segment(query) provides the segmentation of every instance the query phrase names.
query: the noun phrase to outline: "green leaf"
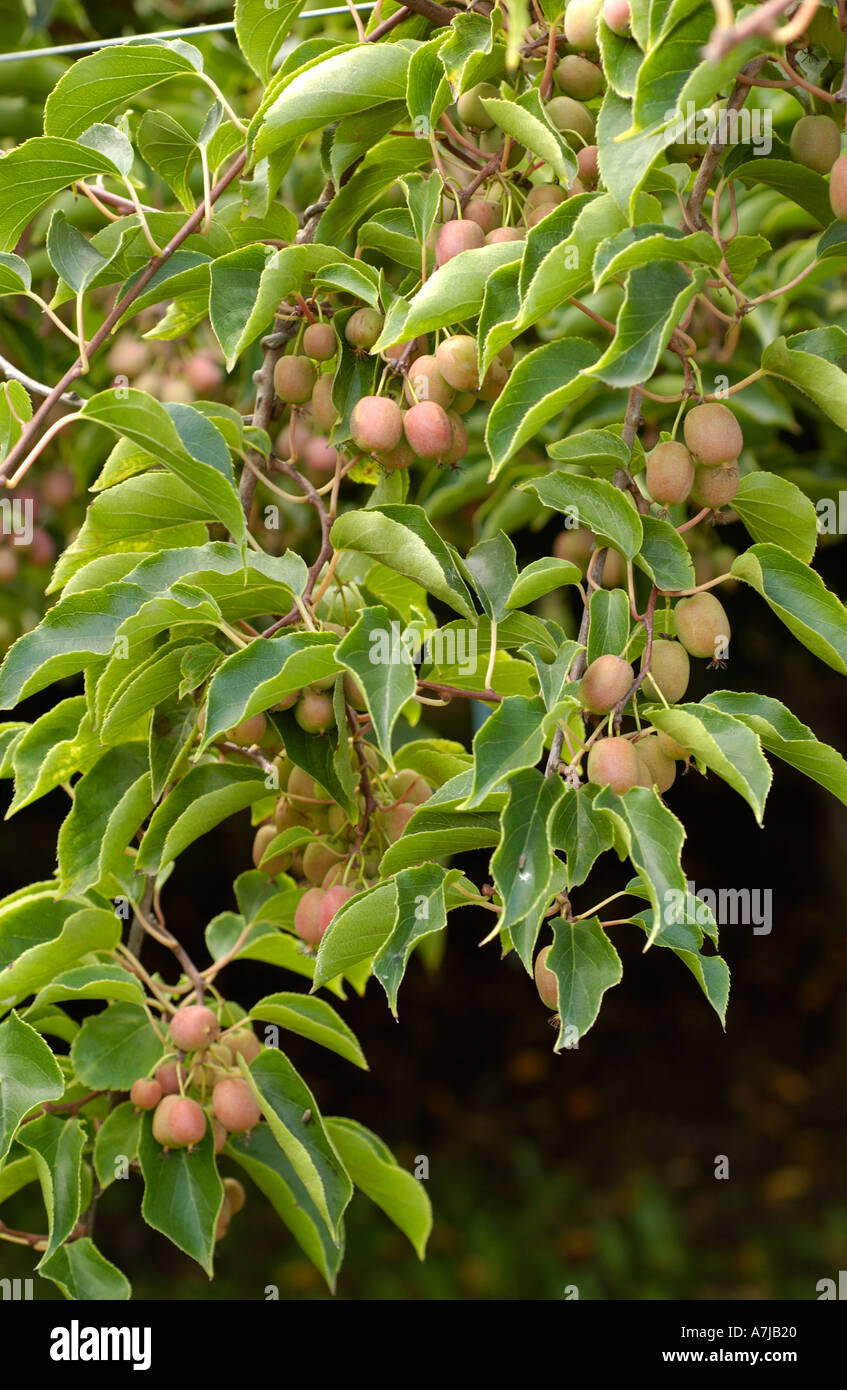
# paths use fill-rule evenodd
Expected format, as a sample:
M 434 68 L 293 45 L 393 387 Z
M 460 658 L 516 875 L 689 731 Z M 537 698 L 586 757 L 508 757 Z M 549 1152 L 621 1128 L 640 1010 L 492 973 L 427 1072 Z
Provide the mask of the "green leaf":
M 267 83 L 273 70 L 275 59 L 284 41 L 302 10 L 305 0 L 279 0 L 271 7 L 264 0 L 235 0 L 235 31 L 239 47 L 250 65 L 262 82 Z
M 227 1155 L 239 1164 L 266 1197 L 305 1253 L 323 1276 L 332 1292 L 335 1288 L 336 1277 L 344 1254 L 343 1237 L 336 1243 L 329 1224 L 312 1199 L 307 1188 L 268 1127 L 260 1124 L 250 1135 L 231 1135 L 226 1150 Z
M 143 1116 L 139 1149 L 139 1159 L 145 1186 L 141 1209 L 144 1220 L 197 1262 L 212 1278 L 216 1223 L 224 1201 L 224 1189 L 217 1171 L 211 1127 L 207 1128 L 202 1140 L 190 1153 L 184 1149 L 170 1150 L 165 1160 L 162 1148 L 152 1136 L 152 1116 L 148 1113 Z
M 42 1262 L 39 1267 L 40 1274 L 57 1285 L 68 1299 L 76 1301 L 125 1301 L 131 1298 L 131 1285 L 120 1270 L 104 1257 L 87 1235 L 59 1247 L 49 1259 Z
M 566 405 L 580 396 L 591 384 L 586 374 L 597 360 L 597 347 L 581 338 L 567 338 L 551 342 L 533 350 L 519 360 L 511 372 L 508 383 L 490 411 L 485 434 L 486 444 L 493 463 L 490 478 L 495 478 L 510 458 L 550 420 L 559 415 Z
M 563 149 L 563 145 L 549 125 L 518 102 L 484 97 L 481 104 L 500 129 L 551 167 L 559 180 L 565 184 L 569 183 L 576 173 L 576 162 L 573 155 L 568 159 Z
M 288 1158 L 318 1211 L 328 1224 L 336 1243 L 341 1237 L 341 1219 L 352 1195 L 352 1184 L 333 1146 L 312 1093 L 282 1051 L 265 1048 L 249 1068 L 243 1064 L 242 1071 L 261 1106 L 275 1139 Z
M 606 654 L 621 655 L 629 639 L 630 617 L 628 596 L 623 589 L 606 590 L 600 589 L 593 592 L 590 599 L 590 618 L 587 657 L 589 663 Z
M 283 992 L 267 996 L 259 1000 L 249 1011 L 249 1017 L 273 1023 L 320 1044 L 361 1068 L 367 1070 L 367 1063 L 361 1048 L 353 1032 L 326 1001 L 315 996 L 292 992 Z
M 96 122 L 103 120 L 120 104 L 126 104 L 139 94 L 177 75 L 196 75 L 196 65 L 174 46 L 154 44 L 128 44 L 103 49 L 79 59 L 68 68 L 47 99 L 44 114 L 44 135 L 76 138 Z
M 778 159 L 758 156 L 733 167 L 731 177 L 748 186 L 761 184 L 778 192 L 782 197 L 794 203 L 808 213 L 820 226 L 827 227 L 832 218 L 832 213 L 827 182 L 821 175 L 791 159 Z
M 567 888 L 572 888 L 584 883 L 600 854 L 613 847 L 614 839 L 608 816 L 594 811 L 595 788 L 589 785 L 569 789 L 558 805 L 551 823 L 551 841 L 554 848 L 562 850 L 566 857 Z
M 420 1260 L 424 1259 L 426 1245 L 432 1226 L 432 1209 L 423 1185 L 399 1165 L 393 1155 L 372 1131 L 352 1120 L 333 1117 L 325 1120 L 329 1136 L 355 1186 L 366 1194 L 408 1238 Z
M 502 899 L 503 909 L 499 919 L 499 930 L 504 931 L 532 916 L 545 904 L 555 862 L 550 848 L 549 825 L 557 804 L 565 792 L 560 778 L 547 778 L 534 767 L 526 767 L 513 775 L 508 783 L 509 801 L 503 813 L 501 839 L 490 865 L 495 884 Z
M 412 54 L 408 67 L 407 80 L 406 103 L 413 127 L 427 136 L 440 117 L 451 103 L 452 96 L 439 55 L 440 49 L 444 41 L 444 35 L 438 35 L 428 42 L 420 44 Z
M 391 641 L 396 627 L 387 609 L 381 606 L 364 609 L 354 625 L 336 648 L 336 657 L 353 675 L 364 697 L 379 747 L 389 765 L 393 767 L 392 734 L 401 710 L 416 691 L 417 680 L 410 651 L 404 643 Z
M 802 341 L 802 334 L 790 339 L 781 336 L 769 344 L 762 353 L 761 366 L 767 373 L 794 386 L 813 401 L 823 413 L 843 430 L 847 431 L 847 374 L 838 366 L 815 353 L 791 348 L 794 341 Z
M 61 700 L 31 725 L 25 726 L 20 738 L 16 740 L 11 755 L 15 781 L 15 794 L 6 814 L 8 818 L 24 807 L 70 779 L 75 772 L 88 770 L 103 752 L 87 720 L 85 696 Z
M 572 562 L 545 556 L 525 566 L 515 580 L 509 593 L 506 605 L 508 609 L 520 609 L 534 602 L 541 597 L 563 586 L 582 583 L 582 571 Z
M 465 566 L 472 579 L 483 610 L 492 622 L 500 622 L 507 616 L 510 604 L 510 596 L 517 582 L 517 569 L 514 544 L 501 530 L 497 535 L 478 543 L 469 550 L 465 558 Z
M 643 531 L 643 541 L 639 552 L 634 559 L 634 564 L 648 574 L 660 591 L 685 589 L 696 585 L 692 558 L 683 538 L 670 522 L 645 514 L 641 519 Z
M 164 1047 L 143 1009 L 133 1004 L 114 1003 L 99 1013 L 86 1018 L 71 1048 L 71 1057 L 78 1079 L 85 1084 L 97 1089 L 128 1090 L 135 1080 L 148 1074 L 163 1055 Z
M 135 868 L 144 872 L 158 872 L 179 855 L 190 844 L 229 817 L 265 795 L 268 789 L 261 769 L 217 762 L 199 765 L 191 769 L 153 814 L 138 851 Z
M 64 970 L 95 950 L 112 950 L 120 939 L 121 927 L 115 914 L 100 908 L 85 908 L 73 912 L 63 924 L 58 935 L 21 950 L 13 962 L 0 972 L 0 1008 L 22 999 L 40 990 Z
M 390 504 L 361 511 L 344 513 L 335 520 L 330 535 L 330 541 L 337 550 L 351 550 L 371 556 L 390 568 L 413 579 L 464 617 L 473 619 L 474 611 L 470 595 L 449 549 L 419 506 Z
M 0 162 L 0 249 L 10 251 L 17 243 L 21 233 L 38 211 L 56 194 L 77 180 L 102 174 L 115 174 L 113 162 L 95 150 L 85 148 L 72 139 L 35 137 L 5 154 Z
M 778 700 L 758 694 L 718 690 L 707 696 L 704 702 L 747 724 L 758 736 L 765 750 L 796 768 L 827 789 L 843 803 L 847 805 L 847 762 L 835 749 L 817 740 L 811 730 L 799 720 Z
M 128 438 L 152 454 L 186 485 L 228 530 L 236 542 L 242 542 L 245 530 L 244 516 L 235 486 L 229 455 L 223 437 L 213 424 L 191 407 L 181 406 L 169 411 L 147 394 L 128 387 L 122 400 L 111 390 L 102 392 L 86 401 L 80 412 L 82 416 L 103 425 L 119 436 Z M 220 452 L 215 462 L 210 461 L 207 442 L 211 439 L 218 443 Z
M 446 927 L 445 887 L 448 881 L 448 872 L 440 865 L 429 863 L 413 868 L 401 870 L 395 878 L 397 908 L 395 921 L 388 936 L 374 955 L 372 971 L 385 990 L 392 1013 L 397 1017 L 397 997 L 399 988 L 414 947 L 425 937 Z
M 396 886 L 394 882 L 385 882 L 357 895 L 342 906 L 321 940 L 315 966 L 314 987 L 318 988 L 376 954 L 388 937 L 396 921 Z
M 49 982 L 40 989 L 34 1004 L 36 1008 L 64 1000 L 75 1000 L 102 999 L 142 1004 L 145 1000 L 144 992 L 137 978 L 121 966 L 102 964 L 76 966 L 52 976 Z M 69 920 L 73 923 L 78 918 L 89 918 L 95 910 L 84 910 Z M 102 945 L 94 935 L 89 950 L 110 948 Z M 86 924 L 86 931 L 92 926 L 90 919 Z M 103 917 L 112 916 L 104 912 Z
M 648 131 L 632 136 L 632 101 L 620 96 L 611 87 L 607 90 L 597 121 L 596 138 L 601 179 L 623 214 L 634 218 L 636 198 L 657 158 L 674 138 L 672 127 Z
M 330 245 L 340 243 L 356 224 L 364 219 L 369 208 L 380 199 L 389 186 L 431 160 L 431 149 L 427 142 L 396 135 L 380 139 L 365 155 L 353 174 L 340 189 L 321 218 L 316 231 L 316 239 Z
M 153 806 L 146 745 L 138 743 L 130 743 L 110 750 L 75 784 L 73 804 L 60 829 L 57 846 L 57 852 L 60 881 L 59 892 L 64 896 L 72 892 L 82 892 L 94 886 L 123 858 L 125 850 Z
M 612 545 L 630 559 L 637 555 L 643 544 L 642 520 L 628 496 L 608 481 L 558 471 L 539 478 L 531 478 L 518 485 L 520 489 L 534 491 L 542 503 L 571 517 L 577 517 L 580 525 L 591 530 L 601 539 Z
M 627 856 L 642 879 L 653 910 L 653 915 L 647 945 L 652 945 L 667 924 L 669 907 L 687 895 L 687 882 L 679 861 L 685 834 L 683 826 L 663 803 L 655 788 L 633 788 L 620 797 L 605 786 L 594 797 L 594 812 L 607 812 L 614 829 L 619 857 Z
M 762 822 L 765 802 L 772 779 L 772 771 L 762 752 L 757 733 L 729 715 L 701 704 L 680 704 L 667 709 L 651 708 L 650 717 L 655 727 L 668 733 L 686 747 L 691 753 L 730 785 L 748 802 L 758 822 Z
M 706 272 L 700 269 L 689 275 L 680 265 L 659 261 L 630 271 L 624 302 L 619 313 L 615 337 L 601 358 L 590 369 L 589 374 L 616 388 L 630 387 L 648 379 L 656 368 L 659 358 L 689 303 L 704 287 Z
M 343 117 L 385 102 L 401 100 L 405 97 L 409 52 L 402 44 L 390 43 L 357 46 L 329 56 L 294 77 L 264 112 L 255 139 L 253 159 L 260 159 L 287 144 L 295 147 L 311 131 L 324 128 Z
M 105 259 L 77 228 L 70 224 L 62 210 L 57 210 L 51 218 L 46 241 L 47 255 L 54 270 L 70 287 L 77 294 L 83 292 L 106 263 Z
M 523 247 L 521 242 L 505 242 L 462 251 L 434 272 L 412 300 L 405 316 L 398 324 L 389 319 L 372 351 L 377 352 L 394 345 L 474 317 L 480 312 L 487 280 L 499 267 L 520 259 Z
M 190 185 L 190 173 L 192 164 L 200 156 L 197 142 L 177 120 L 165 111 L 152 110 L 145 112 L 139 123 L 136 134 L 139 152 L 148 165 L 156 172 L 173 191 L 184 209 L 188 212 L 194 211 L 195 202 Z
M 591 265 L 598 247 L 605 239 L 619 232 L 625 225 L 621 212 L 610 195 L 583 194 L 571 197 L 528 232 L 519 281 L 520 310 L 515 327 L 517 331 L 523 331 L 579 291 L 591 284 Z
M 534 767 L 541 757 L 544 743 L 542 722 L 545 711 L 544 702 L 538 697 L 528 698 L 513 696 L 503 700 L 481 726 L 474 738 L 474 757 L 473 784 L 463 809 L 475 809 L 480 807 L 492 791 L 514 772 Z
M 52 1052 L 39 1034 L 13 1011 L 9 1017 L 0 1024 L 0 1161 L 5 1159 L 21 1120 L 37 1105 L 60 1098 L 66 1090 L 62 1073 Z
M 557 978 L 560 1027 L 555 1050 L 575 1046 L 596 1021 L 605 991 L 619 983 L 623 974 L 620 958 L 597 916 L 577 922 L 569 922 L 559 917 L 551 922 L 554 939 L 545 963 Z
M 765 472 L 755 472 L 742 478 L 732 503 L 755 542 L 778 544 L 805 564 L 813 559 L 817 544 L 817 514 L 813 502 L 792 483 L 777 475 Z
M 26 1124 L 19 1133 L 18 1142 L 32 1153 L 35 1161 L 48 1218 L 48 1244 L 41 1261 L 45 1263 L 71 1233 L 80 1214 L 82 1198 L 81 1183 L 82 1154 L 87 1137 L 81 1121 L 76 1118 L 63 1119 L 55 1115 L 45 1114 Z
M 732 573 L 756 590 L 797 639 L 820 659 L 842 674 L 847 674 L 847 616 L 843 603 L 826 587 L 818 574 L 779 546 L 771 544 L 757 544 L 736 558 L 732 565 Z
M 287 633 L 275 638 L 258 638 L 222 661 L 209 684 L 205 727 L 202 744 L 203 748 L 252 714 L 268 710 L 290 694 L 341 669 L 336 657 L 336 639 L 331 633 Z

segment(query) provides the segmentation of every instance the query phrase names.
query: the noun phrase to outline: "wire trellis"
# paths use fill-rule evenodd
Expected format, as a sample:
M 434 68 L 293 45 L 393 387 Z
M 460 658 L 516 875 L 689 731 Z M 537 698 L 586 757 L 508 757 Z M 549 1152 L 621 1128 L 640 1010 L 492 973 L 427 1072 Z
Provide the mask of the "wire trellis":
M 212 24 L 200 25 L 179 29 L 81 42 L 0 54 L 0 64 L 36 58 L 97 51 L 103 48 L 159 39 L 191 38 L 196 35 L 233 31 L 235 27 L 234 20 Z M 361 11 L 374 9 L 378 0 L 356 0 L 351 6 L 343 5 L 303 11 L 297 18 L 304 19 L 350 13 L 351 8 Z

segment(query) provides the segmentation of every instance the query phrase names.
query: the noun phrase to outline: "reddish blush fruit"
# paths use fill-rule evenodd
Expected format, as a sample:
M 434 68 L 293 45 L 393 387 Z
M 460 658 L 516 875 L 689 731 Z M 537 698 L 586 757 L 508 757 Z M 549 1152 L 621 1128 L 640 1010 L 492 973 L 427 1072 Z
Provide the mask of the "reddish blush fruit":
M 212 1097 L 212 1104 L 215 1117 L 230 1132 L 241 1132 L 250 1130 L 258 1123 L 261 1116 L 259 1105 L 246 1081 L 239 1078 L 225 1078 L 215 1086 Z
M 296 931 L 303 941 L 313 947 L 318 945 L 323 934 L 323 928 L 321 924 L 321 905 L 323 900 L 324 892 L 323 888 L 313 887 L 308 889 L 298 903 L 295 912 L 294 923 Z
M 468 219 L 456 219 L 445 222 L 439 229 L 436 240 L 436 264 L 440 267 L 464 251 L 480 248 L 485 245 L 485 233 L 477 223 Z
M 546 964 L 551 948 L 549 944 L 539 952 L 536 958 L 534 969 L 534 977 L 537 990 L 540 997 L 545 1006 L 554 1011 L 558 1011 L 558 982 L 554 973 Z
M 162 1087 L 159 1082 L 154 1079 L 139 1079 L 134 1082 L 130 1090 L 130 1099 L 135 1106 L 142 1110 L 154 1109 L 162 1098 L 163 1092 Z
M 433 402 L 425 401 L 414 406 L 406 412 L 403 422 L 406 439 L 413 450 L 420 458 L 442 460 L 451 451 L 453 444 L 453 432 L 449 417 L 442 407 Z
M 211 1009 L 203 1005 L 195 1004 L 182 1006 L 172 1017 L 169 1028 L 170 1039 L 174 1046 L 184 1051 L 193 1051 L 207 1046 L 216 1039 L 220 1031 L 218 1019 Z

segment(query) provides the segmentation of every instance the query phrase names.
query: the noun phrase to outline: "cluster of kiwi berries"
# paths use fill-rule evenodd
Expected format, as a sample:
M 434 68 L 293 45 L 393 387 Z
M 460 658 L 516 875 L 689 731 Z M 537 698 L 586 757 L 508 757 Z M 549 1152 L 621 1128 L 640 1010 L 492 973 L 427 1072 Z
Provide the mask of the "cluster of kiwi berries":
M 424 336 L 383 354 L 390 371 L 403 382 L 396 394 L 365 395 L 356 403 L 350 421 L 351 449 L 374 458 L 388 472 L 407 468 L 417 459 L 455 466 L 467 454 L 468 434 L 462 417 L 479 401 L 491 402 L 503 391 L 514 354 L 511 346 L 504 348 L 480 382 L 477 367 L 477 343 L 468 334 L 445 337 L 430 355 Z M 340 342 L 331 322 L 309 323 L 293 351 L 278 358 L 273 381 L 278 400 L 291 407 L 290 416 L 277 441 L 277 453 L 292 461 L 302 461 L 312 482 L 319 486 L 333 477 L 340 458 L 329 437 L 339 415 L 332 399 L 333 370 Z M 356 351 L 368 352 L 378 340 L 385 320 L 377 310 L 362 306 L 348 317 L 344 327 L 345 342 Z M 445 259 L 464 247 L 457 246 L 451 253 L 442 248 Z M 446 223 L 441 232 L 466 223 Z
M 304 889 L 297 904 L 294 919 L 295 931 L 308 948 L 315 950 L 339 909 L 357 893 L 377 880 L 380 860 L 387 847 L 401 836 L 413 814 L 433 793 L 425 778 L 407 768 L 382 777 L 378 770 L 378 757 L 372 745 L 364 744 L 364 752 L 373 802 L 366 835 L 362 839 L 343 808 L 307 773 L 284 758 L 278 759 L 281 794 L 273 814 L 265 819 L 254 832 L 253 865 L 271 878 L 286 872 Z M 286 830 L 306 830 L 311 837 L 306 845 L 267 856 L 273 841 Z M 364 798 L 360 795 L 360 816 L 365 812 Z
M 717 510 L 731 502 L 737 493 L 739 482 L 738 460 L 744 444 L 742 431 L 732 411 L 721 402 L 707 402 L 694 407 L 685 414 L 683 429 L 685 444 L 670 440 L 658 444 L 647 457 L 645 482 L 650 497 L 661 506 L 668 507 L 690 501 L 699 507 Z

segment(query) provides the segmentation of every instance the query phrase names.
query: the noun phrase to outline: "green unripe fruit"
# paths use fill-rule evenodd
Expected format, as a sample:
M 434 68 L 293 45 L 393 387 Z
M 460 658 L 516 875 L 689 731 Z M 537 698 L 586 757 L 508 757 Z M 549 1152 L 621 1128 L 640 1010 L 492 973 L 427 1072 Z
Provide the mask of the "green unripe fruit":
M 356 447 L 368 452 L 391 450 L 400 442 L 403 429 L 403 417 L 399 405 L 390 398 L 373 395 L 362 397 L 353 409 L 350 420 L 351 434 Z
M 327 815 L 328 826 L 329 832 L 333 835 L 338 835 L 347 827 L 348 823 L 347 814 L 340 806 L 333 804 L 329 809 Z
M 664 753 L 659 742 L 657 734 L 650 734 L 639 740 L 635 746 L 638 757 L 647 770 L 650 785 L 656 785 L 660 794 L 664 794 L 674 782 L 676 774 L 675 762 Z
M 534 979 L 539 996 L 546 1007 L 554 1011 L 558 1011 L 558 982 L 554 973 L 546 964 L 551 948 L 549 944 L 539 952 L 536 958 L 534 966 Z
M 308 812 L 306 807 L 294 802 L 287 797 L 282 797 L 278 802 L 275 810 L 274 819 L 277 832 L 304 826 L 308 824 Z
M 622 38 L 630 34 L 631 20 L 630 0 L 604 0 L 603 7 L 603 17 L 606 24 L 611 31 Z
M 372 348 L 378 339 L 382 331 L 384 321 L 382 316 L 376 309 L 365 307 L 355 311 L 348 320 L 344 330 L 346 340 L 352 347 L 365 350 Z
M 602 0 L 570 0 L 565 11 L 564 22 L 564 31 L 567 42 L 577 49 L 597 52 L 597 39 L 596 35 L 597 23 L 602 6 Z
M 483 132 L 478 138 L 478 143 L 481 151 L 490 156 L 505 148 L 506 152 L 506 168 L 510 169 L 515 167 L 524 159 L 526 152 L 525 148 L 509 137 L 505 136 L 499 129 Z
M 322 362 L 328 361 L 336 356 L 338 344 L 335 332 L 331 325 L 327 323 L 312 323 L 305 329 L 302 342 L 304 352 L 314 360 Z
M 246 1192 L 240 1181 L 227 1176 L 224 1180 L 225 1195 L 232 1215 L 239 1213 L 244 1207 L 246 1203 Z
M 662 751 L 667 757 L 676 760 L 688 760 L 689 756 L 688 751 L 676 740 L 664 731 L 659 731 L 658 736 L 659 744 Z
M 416 806 L 404 802 L 389 809 L 384 816 L 384 828 L 387 839 L 392 843 L 401 838 L 410 820 L 417 810 Z
M 493 117 L 489 115 L 482 104 L 482 99 L 495 99 L 499 97 L 499 93 L 496 87 L 489 83 L 480 83 L 460 95 L 457 104 L 457 110 L 459 118 L 465 126 L 479 130 L 491 130 L 495 124 Z
M 315 800 L 321 799 L 326 795 L 323 791 L 309 774 L 302 768 L 295 766 L 290 773 L 287 790 L 292 797 L 303 797 Z
M 439 229 L 436 240 L 436 265 L 440 267 L 466 250 L 481 248 L 485 243 L 485 234 L 477 222 L 464 218 L 447 221 Z
M 498 228 L 502 220 L 502 207 L 489 199 L 470 199 L 464 210 L 465 217 L 477 223 L 485 234 L 489 233 Z
M 587 101 L 599 95 L 603 88 L 604 82 L 602 70 L 598 66 L 587 59 L 576 55 L 565 55 L 556 67 L 556 79 L 562 94 L 580 101 Z
M 847 221 L 847 155 L 842 155 L 836 160 L 831 169 L 829 189 L 831 207 L 836 218 L 842 221 Z
M 327 373 L 318 377 L 312 392 L 311 401 L 312 417 L 317 428 L 325 432 L 330 431 L 339 418 L 339 413 L 332 401 L 332 373 Z
M 454 390 L 445 380 L 440 370 L 435 356 L 426 354 L 419 357 L 410 365 L 405 386 L 405 394 L 410 406 L 417 402 L 430 400 L 446 409 L 451 405 L 454 395 Z
M 306 690 L 295 707 L 294 716 L 300 727 L 307 733 L 321 733 L 327 731 L 334 723 L 333 700 L 328 696 L 317 691 Z
M 569 144 L 576 148 L 581 144 L 595 144 L 595 124 L 592 116 L 585 106 L 569 97 L 562 96 L 555 98 L 546 104 L 546 116 L 558 130 L 564 134 Z
M 496 228 L 485 236 L 486 244 L 490 245 L 499 243 L 525 239 L 526 234 L 525 229 L 507 226 Z
M 634 673 L 631 664 L 618 656 L 609 654 L 600 656 L 589 665 L 580 682 L 579 695 L 582 706 L 596 714 L 608 714 L 626 695 L 634 682 Z
M 206 1131 L 207 1117 L 200 1105 L 193 1099 L 180 1097 L 175 1099 L 167 1114 L 167 1126 L 173 1147 L 191 1147 L 201 1141 Z
M 168 1062 L 159 1067 L 155 1074 L 155 1080 L 160 1086 L 164 1096 L 179 1094 L 181 1078 L 183 1086 L 187 1079 L 187 1073 L 185 1067 L 174 1062 Z
M 469 335 L 454 335 L 443 340 L 437 347 L 434 359 L 440 374 L 449 387 L 458 392 L 477 391 L 479 386 L 476 339 Z
M 794 126 L 790 140 L 790 148 L 792 156 L 796 161 L 822 175 L 830 172 L 841 151 L 840 131 L 834 122 L 827 115 L 808 115 L 800 118 Z
M 685 442 L 690 452 L 706 467 L 716 467 L 720 465 L 735 462 L 743 449 L 743 437 L 741 429 L 731 410 L 720 402 L 708 402 L 693 407 L 684 417 L 684 432 Z
M 252 855 L 254 867 L 260 870 L 269 877 L 273 877 L 287 870 L 291 862 L 290 855 L 285 852 L 275 855 L 264 864 L 262 862 L 265 853 L 272 842 L 280 833 L 276 825 L 263 825 L 258 828 L 254 837 Z
M 403 437 L 393 449 L 384 451 L 379 451 L 374 454 L 378 461 L 388 472 L 401 471 L 409 468 L 415 459 L 415 454 Z
M 168 1120 L 171 1111 L 181 1098 L 177 1095 L 165 1095 L 156 1108 L 153 1116 L 152 1131 L 154 1139 L 163 1147 L 168 1148 L 177 1146 L 171 1135 Z
M 219 1022 L 212 1010 L 203 1005 L 195 1004 L 180 1007 L 170 1021 L 169 1034 L 174 1047 L 184 1051 L 192 1051 L 206 1047 L 217 1038 L 220 1030 Z
M 403 422 L 404 430 L 409 445 L 418 456 L 426 459 L 443 460 L 453 445 L 453 433 L 449 418 L 442 407 L 433 402 L 426 401 L 416 405 L 406 412 Z
M 262 1049 L 262 1045 L 250 1026 L 245 1027 L 227 1035 L 227 1044 L 234 1058 L 241 1056 L 248 1065 L 259 1055 Z
M 585 573 L 593 548 L 593 538 L 591 533 L 581 528 L 566 528 L 559 532 L 554 539 L 552 549 L 554 557 L 576 564 Z
M 320 886 L 330 869 L 341 861 L 342 856 L 327 845 L 317 840 L 307 845 L 303 853 L 303 869 L 304 875 L 308 882 L 315 886 Z
M 260 713 L 247 718 L 226 733 L 227 741 L 237 744 L 240 747 L 248 748 L 259 743 L 266 733 L 267 725 L 264 714 Z
M 444 456 L 443 461 L 445 465 L 454 466 L 464 458 L 467 452 L 469 442 L 467 431 L 461 418 L 455 411 L 448 411 L 448 417 L 451 427 L 453 439 L 452 445 L 448 453 Z
M 709 507 L 717 509 L 729 503 L 737 494 L 739 483 L 739 468 L 735 464 L 713 468 L 701 467 L 697 468 L 691 494 L 691 500 L 701 507 Z
M 647 697 L 655 700 L 659 699 L 659 691 L 666 702 L 670 704 L 675 703 L 683 697 L 687 689 L 690 677 L 690 663 L 688 653 L 680 643 L 664 639 L 653 642 L 650 671 L 642 683 L 642 689 Z
M 350 886 L 340 884 L 325 889 L 319 909 L 319 923 L 322 935 L 326 932 L 337 913 L 345 903 L 355 896 L 356 890 Z
M 714 659 L 717 645 L 729 642 L 731 634 L 729 622 L 725 611 L 720 603 L 711 593 L 704 592 L 679 600 L 674 610 L 677 637 L 691 656 Z
M 150 1110 L 155 1108 L 163 1097 L 163 1091 L 159 1082 L 153 1079 L 140 1079 L 135 1081 L 130 1089 L 130 1100 L 138 1108 L 142 1110 Z
M 323 900 L 324 890 L 318 887 L 309 888 L 299 901 L 296 908 L 294 920 L 295 930 L 302 940 L 311 946 L 317 946 L 323 934 L 321 923 L 320 907 Z
M 397 799 L 412 805 L 420 805 L 427 801 L 432 795 L 432 789 L 428 782 L 418 773 L 409 768 L 400 770 L 386 779 L 387 787 Z
M 238 1078 L 228 1078 L 221 1081 L 215 1086 L 212 1097 L 213 1113 L 228 1132 L 247 1132 L 256 1125 L 261 1117 L 259 1105 L 245 1080 Z
M 612 791 L 620 795 L 642 782 L 642 774 L 636 751 L 631 742 L 621 737 L 606 737 L 599 740 L 589 749 L 587 769 L 589 781 L 602 786 L 609 786 Z
M 695 475 L 695 467 L 689 451 L 684 445 L 671 441 L 658 444 L 647 458 L 646 471 L 646 483 L 649 494 L 655 502 L 667 507 L 684 502 L 690 493 Z
M 310 400 L 318 376 L 313 363 L 308 357 L 290 355 L 279 357 L 274 369 L 274 388 L 278 398 L 287 404 L 304 404 Z
M 345 701 L 355 709 L 360 712 L 365 712 L 367 709 L 367 704 L 363 692 L 358 683 L 348 671 L 344 676 L 343 681 L 343 689 Z
M 592 144 L 587 144 L 577 151 L 578 179 L 591 188 L 599 181 L 599 146 Z
M 531 211 L 542 205 L 556 206 L 566 202 L 566 193 L 559 185 L 550 183 L 541 183 L 533 186 L 528 194 L 524 205 L 525 209 Z

